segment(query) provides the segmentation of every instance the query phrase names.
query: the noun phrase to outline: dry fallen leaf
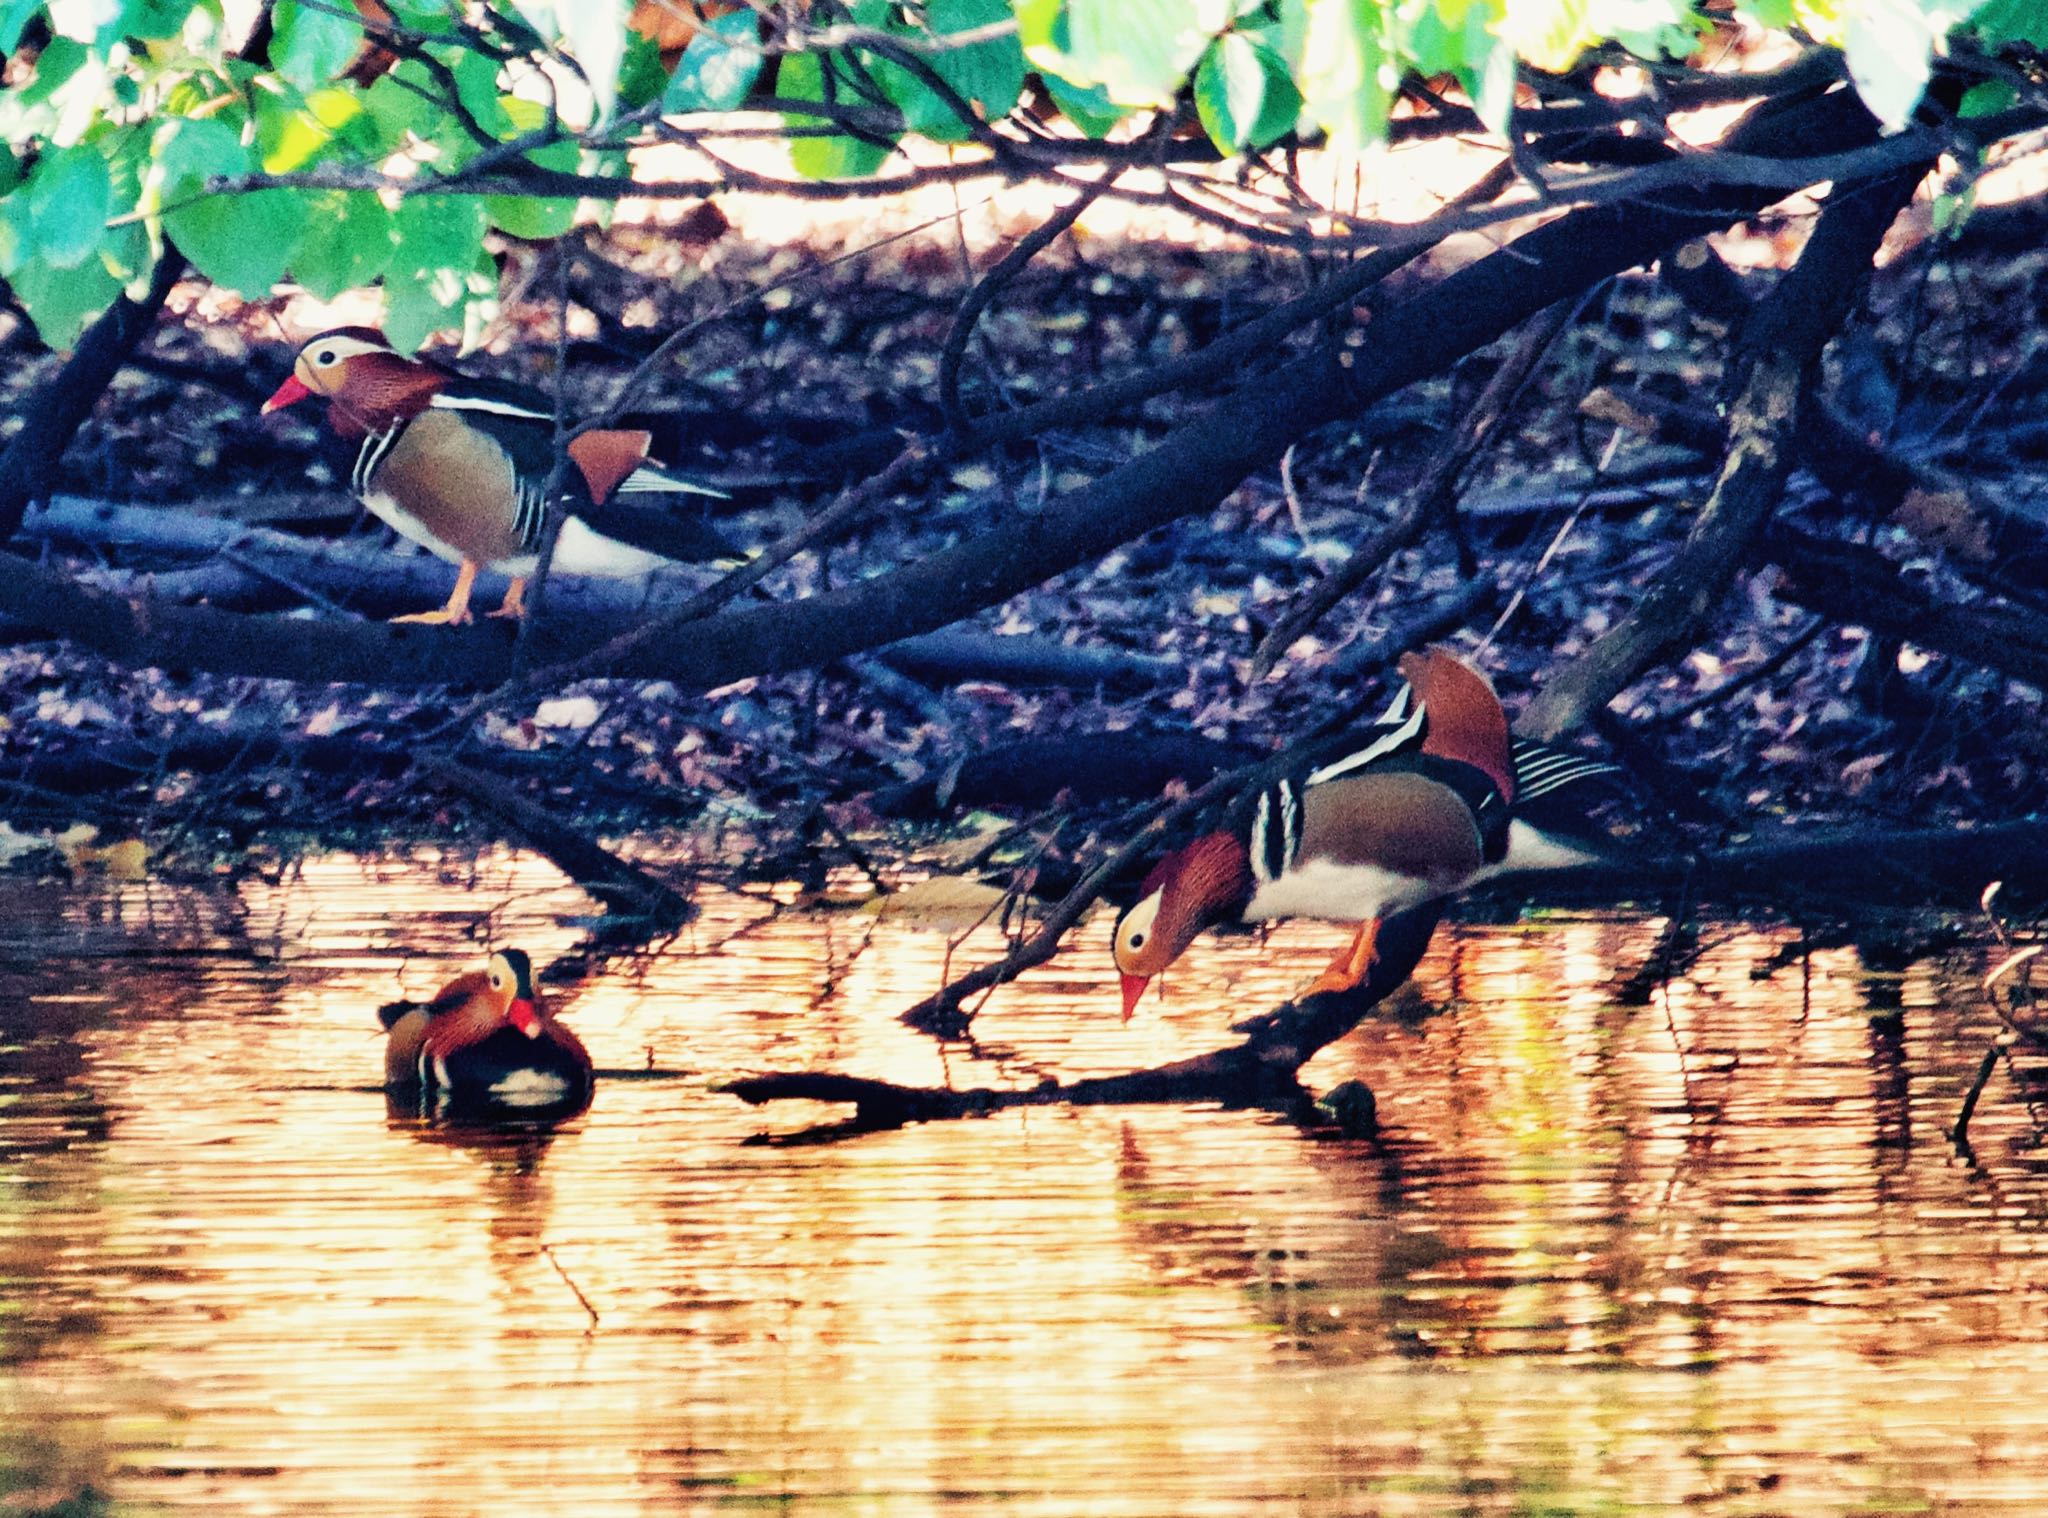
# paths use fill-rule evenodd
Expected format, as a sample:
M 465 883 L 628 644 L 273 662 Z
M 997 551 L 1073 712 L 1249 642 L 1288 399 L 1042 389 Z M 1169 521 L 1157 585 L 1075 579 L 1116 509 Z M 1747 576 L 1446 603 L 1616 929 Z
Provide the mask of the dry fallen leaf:
M 964 931 L 997 912 L 1007 893 L 1001 889 L 970 877 L 932 876 L 886 896 L 875 898 L 869 907 L 881 920 L 921 928 Z

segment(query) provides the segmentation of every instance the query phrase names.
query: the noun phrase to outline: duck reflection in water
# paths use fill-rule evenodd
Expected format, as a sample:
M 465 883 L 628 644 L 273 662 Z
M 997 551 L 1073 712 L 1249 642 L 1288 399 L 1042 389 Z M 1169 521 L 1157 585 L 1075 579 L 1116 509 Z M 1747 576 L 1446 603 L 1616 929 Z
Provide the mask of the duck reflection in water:
M 468 1123 L 540 1123 L 560 1121 L 588 1109 L 593 1087 L 592 1059 L 574 1033 L 554 1018 L 535 990 L 530 959 L 522 950 L 507 949 L 493 955 L 485 968 L 454 979 L 429 1002 L 396 1002 L 380 1008 L 379 1017 L 387 1031 L 385 1077 L 387 1096 L 394 1115 Z

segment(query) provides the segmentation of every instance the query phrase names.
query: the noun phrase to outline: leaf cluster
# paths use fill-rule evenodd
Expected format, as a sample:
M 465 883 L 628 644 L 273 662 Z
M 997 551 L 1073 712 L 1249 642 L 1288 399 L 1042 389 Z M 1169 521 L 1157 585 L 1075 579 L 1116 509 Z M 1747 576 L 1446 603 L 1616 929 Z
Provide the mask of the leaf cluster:
M 797 188 L 851 192 L 884 181 L 907 138 L 942 143 L 1014 177 L 1058 175 L 1079 143 L 1122 163 L 1149 144 L 1192 142 L 1225 159 L 1315 138 L 1355 147 L 1385 137 L 1404 89 L 1459 96 L 1486 131 L 1511 133 L 1518 88 L 1594 62 L 1684 60 L 1717 26 L 1789 31 L 1843 49 L 1848 75 L 1881 122 L 1903 127 L 1923 98 L 1935 60 L 1964 38 L 1985 65 L 1965 109 L 1998 111 L 2032 82 L 2048 39 L 2048 8 L 2030 0 L 828 0 L 771 8 L 714 0 L 276 0 L 256 14 L 221 0 L 1 0 L 0 276 L 48 342 L 63 347 L 124 291 L 137 292 L 171 246 L 214 283 L 256 298 L 288 278 L 319 297 L 381 283 L 391 337 L 405 347 L 449 327 L 473 335 L 495 309 L 490 238 L 551 239 L 635 188 L 633 149 L 750 129 L 785 141 Z M 728 184 L 762 186 L 714 157 Z

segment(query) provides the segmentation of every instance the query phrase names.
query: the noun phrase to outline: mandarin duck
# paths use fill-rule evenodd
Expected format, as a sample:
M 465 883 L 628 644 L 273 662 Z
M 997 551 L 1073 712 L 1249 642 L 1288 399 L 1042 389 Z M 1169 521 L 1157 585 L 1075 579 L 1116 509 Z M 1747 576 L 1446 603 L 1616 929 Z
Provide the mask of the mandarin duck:
M 591 1057 L 575 1034 L 554 1018 L 534 989 L 530 957 L 519 949 L 506 949 L 493 955 L 486 968 L 455 978 L 427 1003 L 396 1002 L 378 1010 L 386 1031 L 385 1076 L 387 1091 L 416 1097 L 422 1111 L 458 1110 L 531 1114 L 543 1109 L 554 1115 L 571 1115 L 588 1105 L 594 1080 Z
M 400 354 L 373 329 L 343 326 L 320 334 L 302 345 L 291 374 L 261 407 L 266 415 L 310 398 L 326 401 L 328 424 L 340 438 L 359 443 L 351 483 L 361 504 L 400 534 L 459 567 L 456 585 L 443 608 L 396 618 L 400 622 L 467 623 L 470 594 L 480 567 L 489 567 L 513 580 L 497 616 L 523 616 L 525 582 L 534 570 L 546 515 L 545 488 L 555 460 L 555 417 L 551 401 L 522 387 L 460 375 L 433 363 Z M 738 550 L 708 525 L 664 510 L 656 503 L 676 493 L 720 498 L 724 493 L 683 479 L 648 460 L 651 433 L 630 429 L 593 430 L 569 441 L 568 513 L 557 540 L 551 567 L 566 573 L 638 580 L 673 562 L 738 559 Z
M 1446 897 L 1493 874 L 1590 862 L 1602 856 L 1592 845 L 1513 815 L 1516 808 L 1590 778 L 1620 773 L 1613 765 L 1528 740 L 1511 740 L 1504 711 L 1486 678 L 1445 651 L 1404 656 L 1399 667 L 1408 682 L 1386 715 L 1323 762 L 1308 764 L 1239 800 L 1223 829 L 1206 834 L 1159 860 L 1116 925 L 1113 946 L 1128 1020 L 1152 977 L 1168 967 L 1204 929 L 1221 923 L 1304 916 L 1359 924 L 1357 935 L 1303 994 L 1353 990 L 1368 979 L 1379 925 L 1385 917 Z

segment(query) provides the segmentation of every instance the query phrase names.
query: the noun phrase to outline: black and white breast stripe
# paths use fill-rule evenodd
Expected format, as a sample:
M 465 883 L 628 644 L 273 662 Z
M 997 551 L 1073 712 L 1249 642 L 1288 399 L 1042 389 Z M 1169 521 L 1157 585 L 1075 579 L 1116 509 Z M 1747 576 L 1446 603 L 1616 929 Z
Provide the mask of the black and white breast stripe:
M 1261 791 L 1254 814 L 1248 853 L 1255 880 L 1262 885 L 1282 876 L 1292 863 L 1299 849 L 1301 820 L 1301 787 L 1291 780 L 1283 779 Z
M 358 452 L 351 476 L 352 489 L 358 498 L 368 496 L 372 490 L 372 481 L 376 471 L 407 425 L 407 421 L 401 420 L 379 432 L 370 433 L 366 435 Z

